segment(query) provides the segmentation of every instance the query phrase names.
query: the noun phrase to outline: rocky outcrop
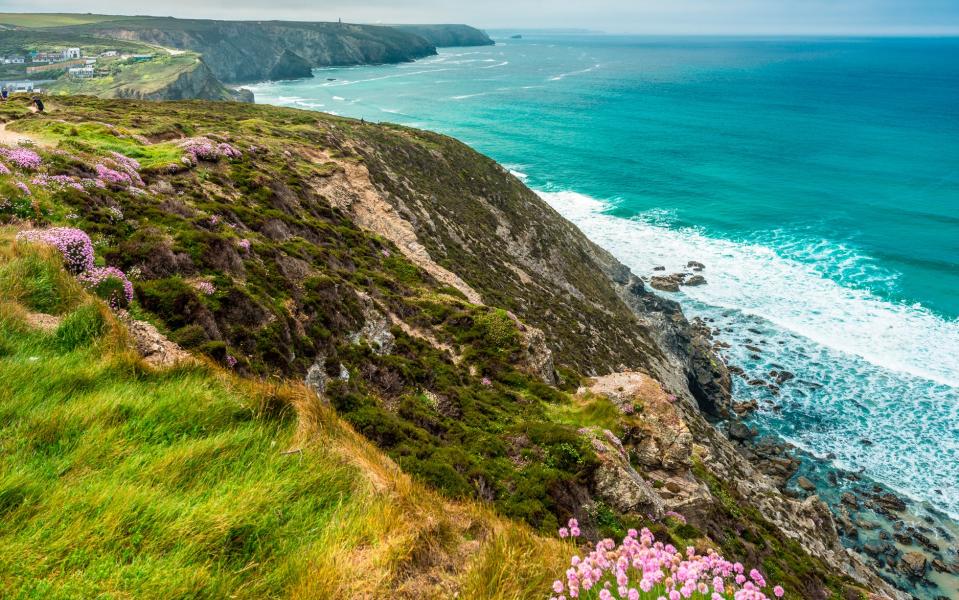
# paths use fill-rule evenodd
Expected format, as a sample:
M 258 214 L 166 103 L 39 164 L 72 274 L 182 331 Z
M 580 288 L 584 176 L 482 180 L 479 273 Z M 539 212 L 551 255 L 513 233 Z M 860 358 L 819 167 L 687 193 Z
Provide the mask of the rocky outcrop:
M 785 496 L 774 481 L 755 469 L 714 426 L 707 423 L 700 411 L 683 398 L 667 393 L 651 376 L 637 372 L 624 372 L 596 378 L 578 393 L 602 395 L 621 408 L 625 430 L 621 454 L 630 453 L 643 470 L 638 479 L 622 469 L 616 472 L 630 489 L 618 489 L 608 484 L 596 493 L 621 493 L 628 498 L 636 497 L 636 481 L 654 480 L 658 485 L 641 489 L 655 491 L 663 509 L 683 514 L 690 524 L 709 533 L 712 539 L 722 540 L 724 528 L 755 528 L 757 518 L 765 519 L 782 535 L 800 544 L 806 552 L 830 565 L 841 565 L 846 573 L 861 584 L 893 598 L 901 597 L 859 561 L 849 557 L 840 542 L 829 508 L 815 496 L 799 500 Z M 608 443 L 596 451 L 605 458 L 610 455 Z M 592 439 L 599 438 L 594 432 L 585 431 Z M 810 597 L 816 596 L 810 587 Z
M 483 46 L 494 45 L 495 43 L 485 32 L 466 25 L 394 25 L 393 27 L 422 37 L 437 47 L 450 47 Z
M 250 82 L 271 79 L 274 72 L 284 78 L 291 74 L 298 76 L 310 76 L 304 69 L 316 67 L 403 62 L 435 54 L 435 46 L 419 35 L 389 27 L 335 23 L 286 22 L 278 21 L 223 21 L 146 17 L 140 17 L 61 28 L 57 31 L 90 34 L 199 52 L 216 77 L 225 82 Z
M 248 90 L 231 90 L 224 86 L 214 75 L 204 61 L 198 59 L 195 65 L 182 71 L 168 83 L 156 88 L 149 88 L 139 83 L 115 88 L 104 96 L 109 97 L 148 100 L 178 100 L 193 99 L 253 102 L 253 94 Z

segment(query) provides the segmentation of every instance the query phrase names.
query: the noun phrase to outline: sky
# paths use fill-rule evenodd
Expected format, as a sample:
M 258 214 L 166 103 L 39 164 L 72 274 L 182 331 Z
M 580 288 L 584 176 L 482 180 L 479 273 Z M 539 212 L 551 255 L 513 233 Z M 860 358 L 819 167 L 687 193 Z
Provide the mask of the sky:
M 686 34 L 959 34 L 959 0 L 484 0 L 480 1 L 426 0 L 162 0 L 0 0 L 0 12 L 90 12 L 112 14 L 146 14 L 167 16 L 231 19 L 343 20 L 364 23 L 465 23 L 487 29 L 518 28 L 585 28 L 617 33 Z

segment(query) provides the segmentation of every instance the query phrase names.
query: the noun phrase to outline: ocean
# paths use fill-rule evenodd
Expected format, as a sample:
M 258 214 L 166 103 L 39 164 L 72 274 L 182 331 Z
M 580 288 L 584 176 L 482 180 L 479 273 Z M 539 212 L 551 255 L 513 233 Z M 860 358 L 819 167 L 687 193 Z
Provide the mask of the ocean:
M 689 315 L 706 317 L 731 346 L 725 357 L 747 373 L 734 384 L 737 399 L 756 399 L 761 407 L 751 420 L 762 432 L 778 435 L 820 461 L 890 487 L 926 509 L 959 517 L 959 64 L 959 39 L 815 39 L 665 38 L 537 34 L 518 40 L 499 38 L 495 47 L 441 49 L 439 55 L 409 64 L 319 69 L 314 79 L 253 85 L 257 101 L 425 128 L 451 135 L 506 165 L 557 210 L 640 275 L 650 275 L 655 265 L 677 272 L 691 259 L 704 263 L 708 284 L 673 294 Z M 778 393 L 746 383 L 773 370 L 795 374 Z

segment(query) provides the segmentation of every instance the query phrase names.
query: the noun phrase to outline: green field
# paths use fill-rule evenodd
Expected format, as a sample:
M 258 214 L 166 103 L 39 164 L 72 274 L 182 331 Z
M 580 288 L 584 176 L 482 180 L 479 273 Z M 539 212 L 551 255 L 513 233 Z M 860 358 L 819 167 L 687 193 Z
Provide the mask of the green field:
M 37 28 L 45 28 L 71 26 L 126 19 L 131 17 L 111 15 L 79 14 L 69 13 L 0 13 L 0 25 L 8 25 L 16 27 Z

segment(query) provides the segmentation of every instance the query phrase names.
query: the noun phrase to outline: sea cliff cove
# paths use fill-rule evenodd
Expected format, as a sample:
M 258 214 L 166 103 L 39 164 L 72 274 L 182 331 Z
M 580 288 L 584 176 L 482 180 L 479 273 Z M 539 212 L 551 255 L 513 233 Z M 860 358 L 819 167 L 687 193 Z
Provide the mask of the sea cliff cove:
M 727 6 L 686 32 L 704 3 L 690 0 L 686 18 L 625 4 L 586 13 L 561 1 L 547 18 L 518 1 L 506 19 L 496 4 L 477 11 L 475 25 L 441 25 L 446 8 L 412 0 L 392 8 L 359 4 L 334 17 L 237 0 L 243 19 L 207 8 L 177 8 L 177 17 L 0 12 L 0 431 L 0 596 L 15 598 L 478 598 L 938 600 L 959 597 L 959 253 L 959 138 L 957 38 L 923 21 L 902 35 L 849 20 L 842 36 L 801 11 L 789 23 L 811 33 L 772 34 L 786 25 Z M 959 25 L 959 17 L 923 1 L 910 18 Z M 875 23 L 894 16 L 869 6 Z

